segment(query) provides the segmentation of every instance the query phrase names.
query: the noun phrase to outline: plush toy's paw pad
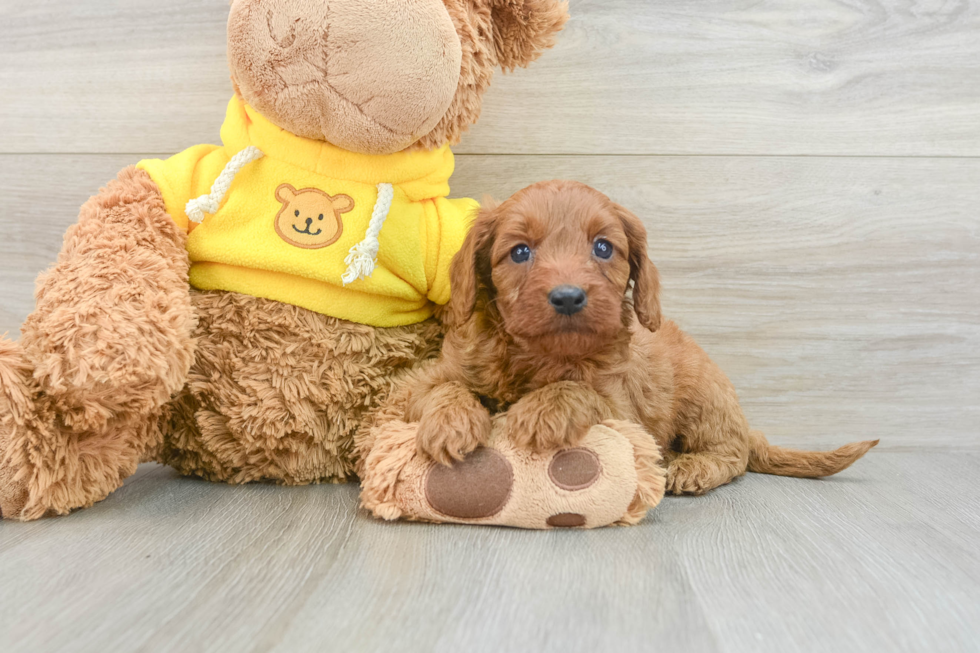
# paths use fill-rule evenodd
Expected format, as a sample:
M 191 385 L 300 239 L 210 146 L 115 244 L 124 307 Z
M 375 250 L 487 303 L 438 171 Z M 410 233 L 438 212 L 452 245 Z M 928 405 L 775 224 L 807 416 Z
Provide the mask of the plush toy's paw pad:
M 558 528 L 567 528 L 582 527 L 586 525 L 587 521 L 586 516 L 578 513 L 560 513 L 551 516 L 546 520 L 546 524 L 551 527 Z
M 598 457 L 593 451 L 583 448 L 561 450 L 553 457 L 548 469 L 551 480 L 557 487 L 570 491 L 583 490 L 591 486 L 599 479 L 602 469 Z
M 481 519 L 491 517 L 499 513 L 509 501 L 514 482 L 513 467 L 503 455 L 496 450 L 480 447 L 466 456 L 464 460 L 455 462 L 449 467 L 437 464 L 430 467 L 424 481 L 425 497 L 430 506 L 440 514 L 457 519 Z

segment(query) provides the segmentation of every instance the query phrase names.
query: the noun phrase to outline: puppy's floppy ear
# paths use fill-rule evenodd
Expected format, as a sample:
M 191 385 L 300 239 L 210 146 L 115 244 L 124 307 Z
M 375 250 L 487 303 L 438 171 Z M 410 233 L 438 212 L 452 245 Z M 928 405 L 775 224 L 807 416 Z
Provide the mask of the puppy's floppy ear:
M 568 20 L 568 3 L 556 0 L 488 0 L 492 13 L 494 28 L 494 43 L 499 63 L 503 70 L 510 71 L 517 67 L 526 67 L 544 51 L 554 45 L 556 35 Z
M 492 269 L 491 250 L 494 243 L 498 219 L 496 202 L 484 197 L 484 204 L 477 214 L 476 218 L 460 250 L 454 257 L 450 266 L 450 285 L 451 291 L 448 316 L 451 320 L 451 325 L 461 325 L 470 319 L 474 313 L 479 295 L 492 290 Z
M 615 209 L 623 225 L 629 246 L 628 258 L 630 267 L 630 278 L 633 283 L 633 307 L 639 321 L 648 331 L 655 332 L 661 325 L 660 289 L 659 272 L 647 254 L 647 235 L 646 230 L 640 219 L 617 203 Z

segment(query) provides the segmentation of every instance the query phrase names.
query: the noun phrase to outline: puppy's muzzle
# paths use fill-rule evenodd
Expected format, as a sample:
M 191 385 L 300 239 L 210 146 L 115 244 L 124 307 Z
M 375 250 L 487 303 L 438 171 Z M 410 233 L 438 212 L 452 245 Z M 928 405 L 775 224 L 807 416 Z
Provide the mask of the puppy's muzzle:
M 562 315 L 572 315 L 579 312 L 586 307 L 588 301 L 586 292 L 580 287 L 569 285 L 562 285 L 553 289 L 549 294 L 549 302 L 553 307 L 556 312 Z

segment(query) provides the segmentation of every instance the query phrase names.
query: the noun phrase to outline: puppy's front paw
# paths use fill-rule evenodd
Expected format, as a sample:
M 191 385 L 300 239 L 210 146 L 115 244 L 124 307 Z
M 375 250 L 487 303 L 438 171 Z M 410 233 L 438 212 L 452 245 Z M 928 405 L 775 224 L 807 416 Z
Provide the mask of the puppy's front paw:
M 719 467 L 710 457 L 694 454 L 680 454 L 667 465 L 666 491 L 675 495 L 687 494 L 700 495 L 717 486 L 727 482 L 730 478 L 723 480 L 719 479 Z
M 428 413 L 420 419 L 417 434 L 418 450 L 444 465 L 450 465 L 453 460 L 461 460 L 469 453 L 488 440 L 491 428 L 490 414 L 481 407 L 460 407 L 444 408 Z
M 507 438 L 516 446 L 529 449 L 536 453 L 575 445 L 581 440 L 593 424 L 579 415 L 553 403 L 548 403 L 541 401 L 526 401 L 521 400 L 510 408 L 507 415 Z

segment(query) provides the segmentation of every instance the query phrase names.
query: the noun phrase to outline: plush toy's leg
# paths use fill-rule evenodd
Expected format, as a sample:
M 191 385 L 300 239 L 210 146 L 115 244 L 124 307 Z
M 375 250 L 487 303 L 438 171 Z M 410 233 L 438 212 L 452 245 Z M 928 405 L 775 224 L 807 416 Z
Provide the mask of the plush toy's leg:
M 82 207 L 79 222 L 68 231 L 57 264 L 38 281 L 37 307 L 23 325 L 21 342 L 0 341 L 0 509 L 4 518 L 35 519 L 49 513 L 63 514 L 102 499 L 134 471 L 141 458 L 161 442 L 155 419 L 164 403 L 183 386 L 193 355 L 193 315 L 187 283 L 188 262 L 182 234 L 165 211 L 160 192 L 146 173 L 130 168 Z
M 497 417 L 490 442 L 451 467 L 442 466 L 416 452 L 415 425 L 393 420 L 373 429 L 372 447 L 361 465 L 362 505 L 379 518 L 512 526 L 539 529 L 562 527 L 592 528 L 614 524 L 635 524 L 663 498 L 665 481 L 659 450 L 652 437 L 636 424 L 611 420 L 593 427 L 576 447 L 535 454 L 515 447 L 505 438 L 504 417 Z
M 185 388 L 167 408 L 163 426 L 166 441 L 157 459 L 183 473 L 221 482 L 242 483 L 262 480 L 293 484 L 346 480 L 353 475 L 353 437 L 363 422 L 382 405 L 398 375 L 438 353 L 442 333 L 435 319 L 404 327 L 377 328 L 336 319 L 279 302 L 227 292 L 195 292 L 191 295 L 198 317 L 197 354 Z
M 27 478 L 17 478 L 18 467 L 11 465 L 11 461 L 1 458 L 12 455 L 11 441 L 19 439 L 24 432 L 46 430 L 36 414 L 35 403 L 38 393 L 31 375 L 31 368 L 24 358 L 17 344 L 0 337 L 0 517 L 14 517 L 20 514 L 28 499 Z

